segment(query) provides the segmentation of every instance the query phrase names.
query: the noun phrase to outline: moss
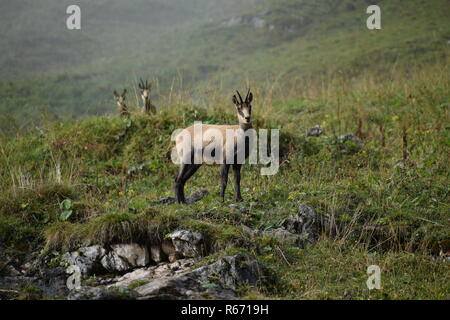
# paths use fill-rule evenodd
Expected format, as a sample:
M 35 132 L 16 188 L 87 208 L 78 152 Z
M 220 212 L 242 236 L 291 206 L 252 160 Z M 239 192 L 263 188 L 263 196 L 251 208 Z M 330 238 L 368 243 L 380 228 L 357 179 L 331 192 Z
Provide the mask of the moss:
M 26 285 L 21 288 L 18 295 L 16 299 L 21 300 L 39 300 L 43 298 L 43 294 L 41 289 L 35 286 L 31 285 Z
M 144 279 L 139 279 L 141 280 L 136 280 L 131 283 L 128 287 L 128 289 L 133 290 L 139 287 L 149 283 L 151 281 Z

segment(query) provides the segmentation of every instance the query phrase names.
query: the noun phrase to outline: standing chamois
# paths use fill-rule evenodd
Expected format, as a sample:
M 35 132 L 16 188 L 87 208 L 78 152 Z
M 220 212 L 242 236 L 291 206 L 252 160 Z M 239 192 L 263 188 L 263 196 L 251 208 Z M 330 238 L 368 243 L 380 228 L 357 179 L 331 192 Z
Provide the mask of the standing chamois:
M 197 124 L 201 129 L 204 136 L 208 135 L 208 130 L 214 130 L 222 135 L 222 148 L 218 151 L 222 153 L 221 170 L 221 190 L 220 194 L 223 202 L 228 179 L 228 173 L 230 165 L 233 167 L 235 186 L 235 197 L 238 202 L 243 201 L 240 189 L 240 172 L 242 164 L 237 162 L 237 143 L 245 143 L 245 158 L 249 157 L 249 143 L 245 136 L 245 132 L 252 127 L 251 118 L 251 114 L 253 95 L 249 90 L 244 101 L 237 90 L 238 99 L 235 94 L 232 99 L 236 107 L 237 114 L 239 125 L 221 125 Z M 191 140 L 189 144 L 191 152 L 187 152 L 184 157 L 180 150 L 185 142 L 183 134 L 179 134 L 175 137 L 177 146 L 178 156 L 180 160 L 180 167 L 178 175 L 175 181 L 175 192 L 178 203 L 186 203 L 184 192 L 184 186 L 188 179 L 198 170 L 201 165 L 194 163 L 194 148 L 195 144 L 194 139 L 194 124 L 182 131 L 188 133 Z M 234 161 L 226 162 L 226 144 L 227 130 L 234 132 L 234 141 L 230 142 L 233 146 Z M 205 141 L 202 136 L 201 141 L 201 155 L 206 148 L 213 140 Z
M 141 96 L 144 105 L 142 109 L 142 113 L 147 114 L 151 113 L 155 114 L 156 112 L 156 107 L 151 102 L 151 83 L 149 83 L 147 79 L 145 82 L 141 79 L 140 80 L 139 87 L 141 91 Z
M 130 116 L 130 113 L 128 108 L 125 103 L 126 95 L 127 91 L 125 88 L 122 94 L 118 94 L 117 91 L 114 90 L 114 95 L 116 102 L 117 105 L 119 109 L 120 116 L 126 118 Z

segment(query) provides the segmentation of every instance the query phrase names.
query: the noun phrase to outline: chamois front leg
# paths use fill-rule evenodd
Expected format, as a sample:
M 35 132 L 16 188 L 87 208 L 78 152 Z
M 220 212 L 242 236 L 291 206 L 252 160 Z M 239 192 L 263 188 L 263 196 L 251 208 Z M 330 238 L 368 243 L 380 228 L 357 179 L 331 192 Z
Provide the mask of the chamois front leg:
M 222 164 L 221 167 L 221 190 L 220 195 L 222 198 L 223 203 L 224 201 L 225 193 L 227 185 L 229 168 L 230 165 L 226 164 Z
M 243 164 L 233 164 L 233 168 L 235 184 L 236 200 L 238 202 L 242 202 L 243 200 L 241 195 L 240 186 L 240 172 L 242 165 Z

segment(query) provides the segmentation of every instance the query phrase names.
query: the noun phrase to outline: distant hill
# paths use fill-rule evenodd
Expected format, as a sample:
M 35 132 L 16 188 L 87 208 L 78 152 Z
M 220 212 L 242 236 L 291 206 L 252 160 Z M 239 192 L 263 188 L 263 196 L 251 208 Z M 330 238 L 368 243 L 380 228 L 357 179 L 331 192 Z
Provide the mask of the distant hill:
M 71 1 L 40 1 L 20 0 L 0 3 L 2 34 L 0 44 L 4 49 L 0 55 L 0 73 L 4 80 L 0 82 L 0 110 L 7 122 L 19 127 L 36 118 L 44 111 L 50 116 L 77 117 L 84 114 L 97 114 L 114 110 L 110 95 L 114 87 L 132 87 L 137 77 L 158 77 L 160 92 L 166 93 L 181 82 L 175 79 L 182 78 L 183 87 L 193 93 L 207 86 L 220 85 L 222 91 L 243 86 L 248 78 L 257 81 L 278 81 L 288 83 L 293 79 L 325 76 L 339 70 L 355 76 L 364 72 L 383 73 L 393 65 L 402 69 L 443 61 L 449 52 L 450 24 L 447 14 L 450 10 L 450 3 L 445 0 L 377 1 L 382 11 L 382 31 L 369 31 L 366 26 L 368 0 L 315 1 L 299 0 L 265 1 L 261 0 L 231 1 L 220 0 L 128 1 L 81 1 L 83 24 L 82 32 L 64 30 L 65 9 Z

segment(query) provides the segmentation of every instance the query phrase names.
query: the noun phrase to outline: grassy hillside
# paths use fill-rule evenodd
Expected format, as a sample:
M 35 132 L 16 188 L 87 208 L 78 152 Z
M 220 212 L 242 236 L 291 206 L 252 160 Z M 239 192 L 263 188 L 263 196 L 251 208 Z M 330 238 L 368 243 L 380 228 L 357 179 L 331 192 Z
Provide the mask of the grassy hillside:
M 352 77 L 338 74 L 317 86 L 311 83 L 300 91 L 292 91 L 281 99 L 274 99 L 264 85 L 254 84 L 255 99 L 254 110 L 255 126 L 259 128 L 281 128 L 281 169 L 275 176 L 260 176 L 258 166 L 245 165 L 243 171 L 243 194 L 248 214 L 230 209 L 233 189 L 229 186 L 225 204 L 219 197 L 219 171 L 217 167 L 203 167 L 187 184 L 187 193 L 203 187 L 211 193 L 200 202 L 188 206 L 155 204 L 156 200 L 171 194 L 177 168 L 170 160 L 170 135 L 174 129 L 189 125 L 195 120 L 217 123 L 236 123 L 234 112 L 230 101 L 215 96 L 200 104 L 182 94 L 163 97 L 159 114 L 147 116 L 134 113 L 129 121 L 113 116 L 89 117 L 81 121 L 57 122 L 49 121 L 41 128 L 24 135 L 0 139 L 0 239 L 10 253 L 20 258 L 36 250 L 56 255 L 82 244 L 150 241 L 180 227 L 203 232 L 214 250 L 203 262 L 231 252 L 243 251 L 255 257 L 270 269 L 274 276 L 269 285 L 258 288 L 244 288 L 240 294 L 243 298 L 346 299 L 449 299 L 449 262 L 436 256 L 450 249 L 448 148 L 450 144 L 449 122 L 450 94 L 449 63 L 403 73 L 391 68 L 383 82 L 366 74 L 353 83 Z M 300 203 L 307 204 L 333 221 L 330 232 L 324 231 L 317 245 L 303 249 L 278 242 L 275 238 L 265 236 L 250 242 L 244 235 L 243 226 L 261 230 L 275 229 L 290 214 L 294 213 Z M 383 291 L 369 292 L 366 287 L 366 269 L 369 264 L 381 265 L 383 272 Z M 363 138 L 364 146 L 360 149 L 339 140 L 338 135 L 353 132 Z M 326 129 L 322 137 L 306 137 L 305 130 L 319 123 Z M 70 199 L 73 214 L 66 220 L 61 217 L 60 203 Z
M 215 91 L 225 92 L 253 81 L 277 86 L 300 91 L 305 83 L 313 80 L 324 81 L 338 71 L 357 77 L 366 72 L 381 75 L 394 66 L 398 71 L 410 70 L 427 64 L 444 63 L 448 54 L 449 21 L 446 15 L 450 8 L 447 0 L 379 1 L 382 12 L 382 31 L 370 31 L 366 29 L 367 1 L 327 1 L 286 0 L 280 1 L 246 1 L 238 5 L 234 2 L 193 0 L 181 2 L 150 2 L 156 9 L 140 7 L 138 0 L 132 7 L 121 2 L 86 4 L 86 30 L 66 36 L 67 32 L 54 25 L 56 9 L 46 13 L 54 15 L 39 28 L 14 23 L 7 19 L 1 21 L 12 28 L 5 28 L 5 47 L 11 48 L 0 55 L 0 68 L 4 81 L 0 81 L 0 122 L 3 132 L 12 132 L 37 121 L 43 112 L 49 117 L 77 117 L 89 114 L 103 114 L 113 109 L 111 90 L 121 87 L 135 87 L 137 77 L 156 77 L 155 99 L 174 91 L 188 90 L 198 102 L 207 98 L 208 93 Z M 27 2 L 19 8 L 26 19 L 36 7 Z M 132 96 L 132 104 L 138 104 L 137 97 Z M 11 75 L 19 75 L 20 79 L 11 80 Z M 37 17 L 46 16 L 36 9 Z

